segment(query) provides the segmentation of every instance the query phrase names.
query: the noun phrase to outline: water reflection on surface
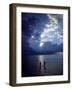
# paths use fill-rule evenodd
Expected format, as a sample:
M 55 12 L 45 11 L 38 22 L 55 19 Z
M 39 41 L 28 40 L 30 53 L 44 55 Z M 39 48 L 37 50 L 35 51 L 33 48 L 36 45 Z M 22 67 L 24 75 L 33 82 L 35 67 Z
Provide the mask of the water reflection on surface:
M 50 55 L 34 55 L 24 56 L 24 57 L 22 61 L 22 74 L 23 78 L 25 76 L 35 76 L 48 75 L 62 75 L 63 73 L 63 55 L 61 54 L 54 54 Z
M 45 62 L 44 57 L 45 56 L 42 55 L 38 56 L 38 62 L 40 65 L 39 64 L 40 68 L 39 71 L 40 69 L 40 74 L 43 75 L 45 71 L 46 65 L 45 67 Z

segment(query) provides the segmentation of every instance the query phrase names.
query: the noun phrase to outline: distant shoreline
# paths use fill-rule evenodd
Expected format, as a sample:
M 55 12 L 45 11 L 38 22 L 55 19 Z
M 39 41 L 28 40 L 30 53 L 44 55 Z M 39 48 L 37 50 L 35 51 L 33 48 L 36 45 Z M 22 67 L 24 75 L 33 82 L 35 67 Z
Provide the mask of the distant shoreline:
M 58 52 L 55 54 L 63 54 L 63 52 Z
M 57 52 L 53 53 L 48 53 L 44 54 L 46 53 L 42 54 L 40 53 L 38 54 L 23 54 L 26 55 L 47 55 L 58 54 L 62 55 L 64 53 L 62 52 Z

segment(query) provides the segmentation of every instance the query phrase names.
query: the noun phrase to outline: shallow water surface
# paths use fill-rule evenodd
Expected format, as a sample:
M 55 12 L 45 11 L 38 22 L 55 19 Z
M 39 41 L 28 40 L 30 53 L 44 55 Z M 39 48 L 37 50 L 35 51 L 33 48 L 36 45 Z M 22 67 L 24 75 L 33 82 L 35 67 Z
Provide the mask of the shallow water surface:
M 50 75 L 48 76 L 55 75 L 63 75 L 63 54 L 62 53 L 60 54 L 56 54 L 42 55 L 26 55 L 28 56 L 25 55 L 23 59 L 22 57 L 22 77 L 26 77 L 37 76 L 46 76 Z

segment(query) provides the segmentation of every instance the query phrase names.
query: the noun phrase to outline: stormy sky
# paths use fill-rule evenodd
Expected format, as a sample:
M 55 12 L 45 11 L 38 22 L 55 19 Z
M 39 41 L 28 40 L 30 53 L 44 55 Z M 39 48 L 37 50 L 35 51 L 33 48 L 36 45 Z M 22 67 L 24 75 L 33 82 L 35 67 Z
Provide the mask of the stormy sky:
M 61 14 L 48 14 L 32 13 L 22 13 L 21 17 L 22 27 L 22 49 L 25 53 L 26 54 L 43 53 L 41 54 L 45 53 L 54 52 L 58 52 L 63 51 L 63 15 Z

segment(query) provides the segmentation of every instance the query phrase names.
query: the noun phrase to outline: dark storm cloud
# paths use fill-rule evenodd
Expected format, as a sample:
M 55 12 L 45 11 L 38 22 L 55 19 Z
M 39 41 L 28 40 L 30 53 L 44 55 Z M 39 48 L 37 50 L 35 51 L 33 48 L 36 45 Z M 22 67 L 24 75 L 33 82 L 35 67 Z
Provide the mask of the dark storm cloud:
M 25 51 L 26 53 L 33 52 L 33 53 L 36 52 L 43 52 L 58 51 L 62 51 L 63 47 L 63 15 L 55 14 L 47 14 L 31 13 L 22 13 L 22 47 Z

